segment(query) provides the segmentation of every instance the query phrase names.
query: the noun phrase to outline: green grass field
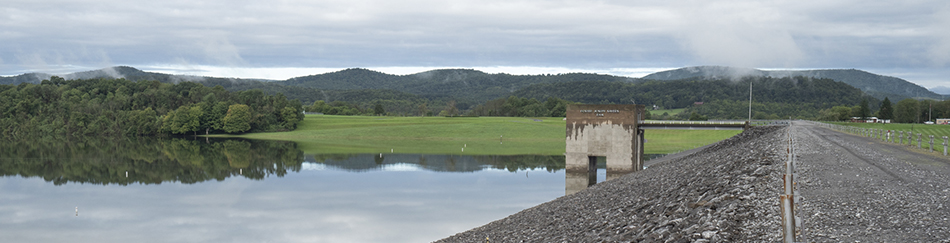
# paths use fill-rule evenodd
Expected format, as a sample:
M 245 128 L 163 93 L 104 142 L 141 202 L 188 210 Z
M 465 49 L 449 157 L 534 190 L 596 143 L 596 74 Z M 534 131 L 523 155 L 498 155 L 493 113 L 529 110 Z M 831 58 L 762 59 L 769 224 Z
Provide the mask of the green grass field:
M 865 128 L 881 129 L 885 130 L 898 131 L 921 133 L 925 135 L 933 135 L 939 137 L 946 136 L 950 136 L 950 125 L 934 125 L 916 124 L 894 123 L 889 124 L 873 123 L 861 123 L 839 122 L 833 122 L 833 124 Z
M 950 136 L 950 125 L 935 125 L 915 124 L 893 123 L 889 124 L 871 123 L 861 123 L 839 122 L 830 122 L 833 124 L 856 127 L 863 128 L 868 128 L 894 131 L 896 135 L 893 139 L 896 143 L 900 139 L 896 137 L 900 131 L 906 132 L 921 133 L 922 148 L 929 149 L 929 135 L 934 135 L 934 149 L 942 151 L 943 136 Z M 916 145 L 916 136 L 913 141 L 913 144 Z M 907 144 L 906 139 L 903 144 Z
M 678 109 L 674 109 L 654 110 L 649 110 L 650 114 L 653 115 L 662 115 L 663 113 L 667 113 L 672 116 L 680 113 L 684 111 L 686 109 L 684 108 L 680 108 Z
M 477 117 L 388 117 L 352 116 L 308 115 L 295 131 L 268 133 L 252 133 L 236 136 L 221 136 L 257 139 L 295 141 L 306 154 L 379 153 L 459 154 L 487 155 L 520 155 L 524 154 L 547 155 L 562 155 L 565 149 L 565 122 L 560 118 Z M 644 148 L 646 153 L 655 154 L 673 153 L 713 143 L 738 134 L 738 130 L 648 130 L 645 136 L 647 142 Z

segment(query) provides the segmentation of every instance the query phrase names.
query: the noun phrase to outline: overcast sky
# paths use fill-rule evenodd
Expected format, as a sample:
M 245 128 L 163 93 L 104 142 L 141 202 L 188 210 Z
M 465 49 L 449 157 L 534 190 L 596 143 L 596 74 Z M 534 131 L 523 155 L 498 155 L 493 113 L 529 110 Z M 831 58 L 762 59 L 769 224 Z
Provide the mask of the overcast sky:
M 597 1 L 488 0 L 469 1 L 421 0 L 228 1 L 212 0 L 117 1 L 4 0 L 0 8 L 0 75 L 8 76 L 33 71 L 59 73 L 125 65 L 151 71 L 212 76 L 281 79 L 360 66 L 397 75 L 447 67 L 474 68 L 488 72 L 529 73 L 594 72 L 638 77 L 651 72 L 687 66 L 716 65 L 777 69 L 854 68 L 903 78 L 926 87 L 950 86 L 950 0 L 866 1 L 862 0 L 782 1 L 739 0 Z

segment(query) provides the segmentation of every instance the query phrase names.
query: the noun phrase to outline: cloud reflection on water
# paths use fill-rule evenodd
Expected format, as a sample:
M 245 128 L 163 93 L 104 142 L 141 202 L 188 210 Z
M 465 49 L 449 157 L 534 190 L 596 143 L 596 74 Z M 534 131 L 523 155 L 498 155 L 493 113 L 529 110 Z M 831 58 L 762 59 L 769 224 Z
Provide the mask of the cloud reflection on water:
M 66 241 L 125 242 L 221 242 L 423 242 L 435 240 L 478 226 L 563 195 L 564 171 L 549 172 L 542 168 L 510 171 L 491 168 L 463 173 L 446 173 L 422 169 L 422 165 L 402 163 L 387 164 L 377 169 L 359 173 L 317 163 L 303 163 L 300 173 L 289 173 L 283 177 L 258 180 L 234 177 L 221 181 L 207 181 L 193 184 L 171 183 L 144 185 L 98 185 L 70 183 L 56 186 L 39 178 L 0 177 L 0 230 L 0 242 L 62 242 Z M 78 217 L 73 212 L 78 205 L 80 213 Z

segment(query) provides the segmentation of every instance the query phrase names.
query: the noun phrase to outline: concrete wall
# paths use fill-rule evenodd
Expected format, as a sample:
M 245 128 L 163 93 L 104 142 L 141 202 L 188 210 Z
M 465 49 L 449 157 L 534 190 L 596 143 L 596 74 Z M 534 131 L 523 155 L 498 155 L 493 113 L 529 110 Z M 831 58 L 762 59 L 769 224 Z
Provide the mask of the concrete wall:
M 643 131 L 638 128 L 638 123 L 642 119 L 645 109 L 644 105 L 570 105 L 567 109 L 566 136 L 566 169 L 570 172 L 584 172 L 597 169 L 589 166 L 590 156 L 605 156 L 608 173 L 615 174 L 622 174 L 641 170 L 643 166 L 642 154 L 643 150 Z

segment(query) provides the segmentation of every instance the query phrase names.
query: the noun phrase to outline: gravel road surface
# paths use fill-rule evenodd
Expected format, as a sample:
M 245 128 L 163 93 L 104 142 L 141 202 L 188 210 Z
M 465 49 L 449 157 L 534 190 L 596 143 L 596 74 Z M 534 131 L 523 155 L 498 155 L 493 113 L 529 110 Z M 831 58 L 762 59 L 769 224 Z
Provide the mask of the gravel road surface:
M 795 122 L 791 128 L 797 157 L 795 180 L 798 184 L 798 193 L 802 198 L 799 202 L 798 212 L 803 221 L 804 240 L 810 242 L 950 242 L 950 166 L 950 160 L 939 154 L 869 138 L 852 135 L 818 127 L 812 122 Z

